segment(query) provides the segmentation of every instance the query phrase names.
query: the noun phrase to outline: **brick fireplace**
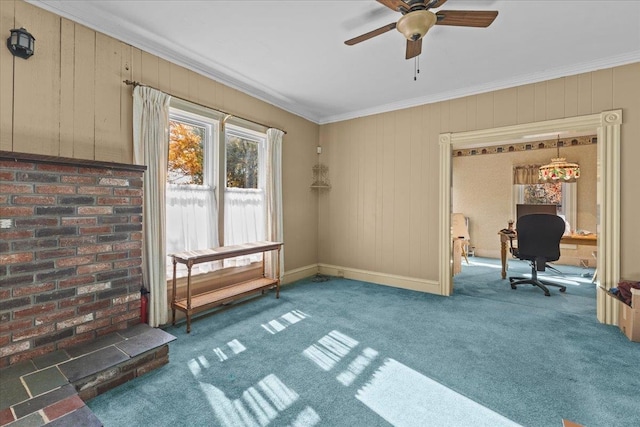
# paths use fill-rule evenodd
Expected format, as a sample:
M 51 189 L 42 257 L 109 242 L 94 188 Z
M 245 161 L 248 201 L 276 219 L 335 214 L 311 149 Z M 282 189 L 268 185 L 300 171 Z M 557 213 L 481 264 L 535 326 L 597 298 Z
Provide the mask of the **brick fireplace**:
M 142 285 L 141 255 L 142 247 L 142 179 L 145 167 L 141 166 L 24 154 L 0 151 L 0 368 L 97 338 L 111 332 L 124 329 L 139 323 L 140 289 Z

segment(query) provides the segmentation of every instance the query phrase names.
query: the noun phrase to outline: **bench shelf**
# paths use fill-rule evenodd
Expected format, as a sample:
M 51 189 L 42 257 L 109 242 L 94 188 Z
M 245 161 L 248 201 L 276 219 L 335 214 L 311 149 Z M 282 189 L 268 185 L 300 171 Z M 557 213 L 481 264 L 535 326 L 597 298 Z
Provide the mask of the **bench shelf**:
M 280 254 L 282 243 L 264 241 L 252 243 L 202 250 L 184 252 L 171 255 L 173 260 L 173 293 L 171 306 L 172 310 L 172 324 L 175 325 L 176 309 L 185 313 L 187 320 L 187 334 L 191 329 L 191 317 L 194 313 L 221 305 L 238 298 L 244 297 L 259 291 L 263 292 L 267 289 L 276 287 L 276 298 L 279 298 L 280 284 Z M 237 283 L 195 295 L 191 294 L 191 270 L 193 265 L 205 262 L 216 261 L 259 252 L 263 252 L 262 267 L 262 277 Z M 177 289 L 176 268 L 178 263 L 186 264 L 188 270 L 187 281 L 187 298 L 177 298 Z M 265 276 L 265 257 L 267 253 L 275 250 L 279 251 L 275 268 L 275 278 L 269 278 Z

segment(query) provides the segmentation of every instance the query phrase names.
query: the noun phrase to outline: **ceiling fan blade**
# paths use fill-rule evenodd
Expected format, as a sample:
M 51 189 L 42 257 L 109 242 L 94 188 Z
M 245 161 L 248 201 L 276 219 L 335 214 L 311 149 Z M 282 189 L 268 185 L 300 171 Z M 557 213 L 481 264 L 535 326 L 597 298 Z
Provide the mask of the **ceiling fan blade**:
M 385 33 L 396 28 L 396 23 L 392 23 L 382 27 L 346 41 L 345 40 L 345 44 L 351 46 L 374 37 L 381 34 Z
M 421 54 L 422 46 L 422 39 L 419 39 L 415 41 L 409 40 L 407 40 L 406 57 L 406 59 L 410 59 L 417 56 Z
M 438 8 L 442 6 L 448 0 L 426 0 L 425 3 L 426 9 L 434 8 Z
M 410 8 L 408 4 L 401 0 L 376 0 L 380 3 L 394 11 L 403 11 L 407 12 Z
M 464 26 L 469 27 L 487 27 L 494 21 L 498 14 L 498 11 L 478 11 L 456 10 L 444 10 L 436 12 L 437 20 L 436 25 Z

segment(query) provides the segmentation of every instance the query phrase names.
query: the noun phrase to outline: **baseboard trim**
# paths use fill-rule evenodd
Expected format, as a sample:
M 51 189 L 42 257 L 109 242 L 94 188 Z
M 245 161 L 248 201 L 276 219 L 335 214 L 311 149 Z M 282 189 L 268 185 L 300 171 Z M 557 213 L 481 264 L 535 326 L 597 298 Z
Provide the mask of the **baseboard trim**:
M 319 266 L 318 264 L 312 264 L 305 266 L 301 267 L 291 270 L 285 271 L 282 281 L 283 285 L 289 284 L 294 282 L 317 274 Z
M 320 263 L 318 265 L 319 269 L 319 273 L 331 276 L 343 277 L 349 279 L 358 280 L 383 285 L 417 291 L 441 295 L 441 285 L 436 281 L 427 280 L 378 272 L 357 269 Z

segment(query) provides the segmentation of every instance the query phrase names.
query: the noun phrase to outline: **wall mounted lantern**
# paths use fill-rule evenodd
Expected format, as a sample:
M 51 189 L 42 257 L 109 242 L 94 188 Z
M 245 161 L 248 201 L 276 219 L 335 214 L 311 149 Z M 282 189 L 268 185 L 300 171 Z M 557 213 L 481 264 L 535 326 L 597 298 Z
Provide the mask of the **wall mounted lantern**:
M 14 56 L 16 56 L 27 59 L 33 55 L 35 38 L 24 28 L 10 30 L 11 36 L 7 40 L 7 46 Z

